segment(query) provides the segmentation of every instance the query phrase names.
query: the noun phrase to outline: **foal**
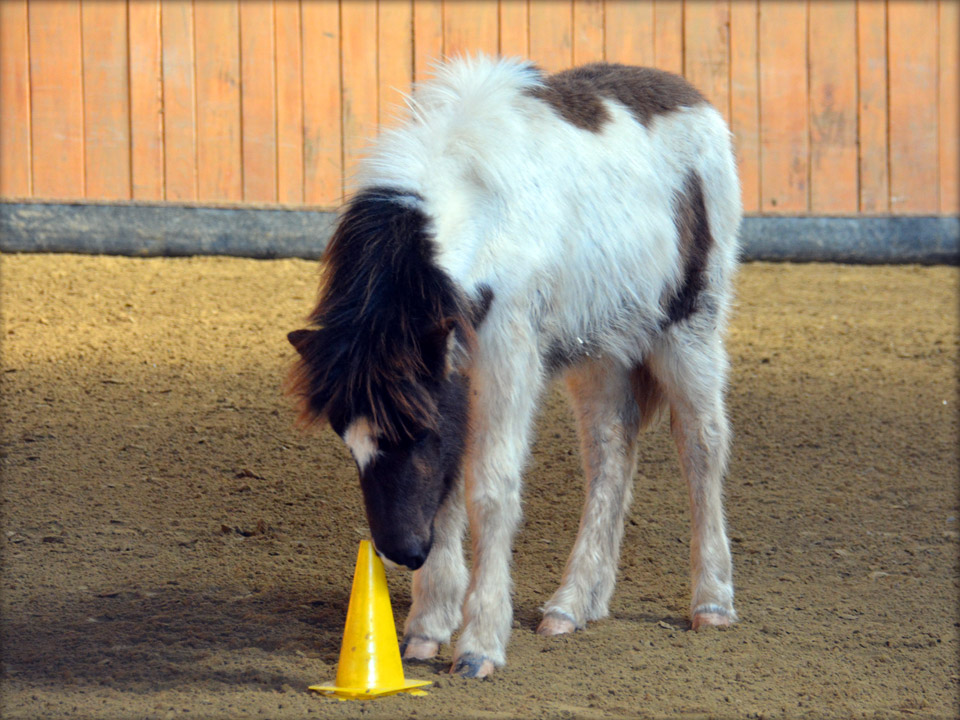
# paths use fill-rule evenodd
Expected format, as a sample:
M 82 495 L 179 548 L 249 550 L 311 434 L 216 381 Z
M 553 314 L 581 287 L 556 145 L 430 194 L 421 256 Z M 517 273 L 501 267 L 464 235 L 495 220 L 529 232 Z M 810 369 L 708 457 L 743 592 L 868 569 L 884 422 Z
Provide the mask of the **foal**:
M 347 444 L 357 464 L 371 533 L 381 556 L 414 569 L 412 606 L 404 629 L 404 658 L 432 658 L 463 621 L 452 670 L 482 678 L 503 663 L 511 626 L 510 546 L 521 515 L 521 473 L 527 461 L 536 406 L 551 375 L 563 375 L 577 416 L 587 487 L 580 528 L 559 588 L 546 603 L 538 632 L 549 635 L 571 632 L 608 613 L 635 469 L 637 432 L 667 405 L 692 511 L 692 627 L 734 622 L 732 567 L 722 508 L 722 486 L 730 439 L 723 398 L 728 368 L 722 339 L 729 309 L 741 205 L 729 132 L 720 114 L 680 77 L 650 69 L 596 63 L 547 77 L 528 62 L 480 57 L 452 62 L 438 69 L 437 79 L 418 88 L 406 122 L 377 139 L 326 253 L 319 298 L 308 329 L 291 332 L 289 338 L 301 355 L 289 378 L 305 423 L 327 421 Z M 463 564 L 462 541 L 468 518 L 473 546 L 473 570 Z

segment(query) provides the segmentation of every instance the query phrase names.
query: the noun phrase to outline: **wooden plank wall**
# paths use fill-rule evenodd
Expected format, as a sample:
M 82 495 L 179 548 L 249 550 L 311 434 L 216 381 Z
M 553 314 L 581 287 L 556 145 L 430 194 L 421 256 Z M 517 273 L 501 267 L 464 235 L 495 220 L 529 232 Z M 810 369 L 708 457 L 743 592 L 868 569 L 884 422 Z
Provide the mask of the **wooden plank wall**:
M 20 198 L 283 204 L 331 207 L 340 203 L 368 138 L 388 122 L 413 82 L 427 78 L 436 57 L 476 51 L 528 56 L 550 72 L 597 60 L 653 65 L 686 75 L 729 120 L 736 140 L 746 211 L 770 214 L 952 214 L 958 212 L 958 115 L 960 2 L 947 0 L 457 0 L 0 0 L 0 197 Z

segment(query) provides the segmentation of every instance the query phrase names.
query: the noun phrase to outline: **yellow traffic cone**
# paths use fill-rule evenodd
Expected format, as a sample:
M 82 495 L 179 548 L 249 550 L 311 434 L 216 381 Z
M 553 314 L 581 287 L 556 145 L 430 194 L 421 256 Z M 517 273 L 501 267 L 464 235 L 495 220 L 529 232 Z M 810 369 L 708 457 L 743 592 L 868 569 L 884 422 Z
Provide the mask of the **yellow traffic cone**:
M 364 539 L 360 544 L 340 654 L 335 686 L 309 686 L 312 690 L 343 699 L 366 699 L 404 692 L 419 695 L 427 694 L 415 689 L 432 683 L 428 681 L 405 680 L 383 563 L 376 554 L 370 541 Z

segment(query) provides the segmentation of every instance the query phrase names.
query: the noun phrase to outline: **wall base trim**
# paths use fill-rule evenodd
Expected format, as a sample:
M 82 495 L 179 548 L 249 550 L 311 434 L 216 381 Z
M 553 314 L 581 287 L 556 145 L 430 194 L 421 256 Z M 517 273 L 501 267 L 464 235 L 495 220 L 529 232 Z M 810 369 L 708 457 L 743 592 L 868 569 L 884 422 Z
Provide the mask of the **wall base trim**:
M 0 252 L 36 252 L 157 256 L 217 255 L 257 258 L 318 258 L 333 230 L 337 214 L 330 211 L 294 209 L 224 208 L 171 205 L 0 202 Z M 960 264 L 960 218 L 953 216 L 870 216 L 846 217 L 800 216 L 746 216 L 741 231 L 742 256 L 744 260 L 889 264 L 910 263 L 933 264 Z

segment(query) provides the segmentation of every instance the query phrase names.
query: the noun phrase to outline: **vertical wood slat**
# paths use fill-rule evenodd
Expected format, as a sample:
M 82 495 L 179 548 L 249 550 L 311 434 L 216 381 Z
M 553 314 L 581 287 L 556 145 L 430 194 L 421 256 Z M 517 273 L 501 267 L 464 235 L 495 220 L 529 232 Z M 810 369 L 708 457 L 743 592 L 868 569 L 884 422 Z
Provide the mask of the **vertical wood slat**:
M 758 18 L 759 9 L 757 0 L 736 0 L 731 3 L 730 32 L 730 121 L 737 157 L 743 205 L 745 212 L 757 212 L 760 208 L 760 191 L 761 185 L 760 166 L 759 121 L 759 82 L 757 66 Z
M 130 157 L 131 197 L 136 200 L 162 200 L 164 195 L 162 73 L 161 17 L 159 0 L 136 0 L 128 4 L 130 122 Z
M 377 5 L 363 0 L 341 0 L 341 38 L 342 56 L 350 60 L 342 64 L 341 71 L 343 80 L 342 93 L 342 119 L 344 170 L 344 180 L 348 193 L 352 186 L 357 163 L 364 153 L 368 141 L 377 131 L 379 118 L 377 76 L 378 71 L 376 33 L 370 30 L 377 27 Z
M 556 72 L 569 68 L 573 60 L 573 33 L 572 20 L 573 8 L 571 0 L 535 0 L 529 6 L 529 31 L 530 59 L 547 72 Z
M 886 4 L 875 0 L 857 0 L 858 52 L 858 91 L 859 178 L 860 188 L 858 211 L 868 213 L 886 213 L 889 209 L 888 136 L 887 109 L 888 105 L 887 86 L 887 27 Z
M 197 164 L 196 105 L 194 71 L 194 41 L 193 6 L 191 0 L 161 0 L 163 106 L 165 199 L 169 201 L 194 201 L 198 199 Z
M 130 167 L 128 52 L 126 3 L 118 3 L 111 0 L 86 0 L 80 4 L 82 26 L 85 188 L 85 195 L 92 198 L 113 199 L 127 199 L 131 198 Z
M 381 0 L 378 4 L 378 84 L 379 88 L 378 107 L 378 120 L 381 127 L 391 125 L 404 107 L 404 96 L 411 94 L 413 78 L 413 5 L 407 0 Z
M 30 56 L 33 192 L 37 197 L 82 198 L 85 194 L 81 24 L 80 3 L 60 0 L 48 0 L 44 2 L 30 2 L 28 8 Z
M 341 203 L 344 187 L 344 140 L 343 125 L 346 102 L 347 96 L 341 84 L 341 75 L 346 80 L 346 67 L 341 71 L 341 26 L 340 9 L 336 0 L 325 0 L 321 2 L 302 4 L 303 105 L 303 197 L 306 204 L 335 205 Z
M 490 55 L 497 55 L 499 48 L 498 5 L 488 0 L 443 0 L 443 20 L 444 54 L 448 57 L 480 52 Z
M 938 144 L 937 77 L 938 50 L 936 33 L 938 14 L 936 0 L 890 0 L 888 8 L 889 65 L 890 205 L 892 211 L 911 213 L 937 212 L 939 208 Z
M 277 202 L 276 86 L 275 57 L 274 0 L 243 0 L 239 6 L 241 103 L 241 119 L 242 199 L 248 202 Z
M 651 66 L 655 65 L 654 46 L 654 23 L 653 0 L 605 0 L 604 35 L 606 61 L 628 64 Z
M 603 4 L 602 0 L 573 0 L 573 66 L 604 60 L 604 47 Z
M 27 10 L 26 0 L 10 0 L 0 3 L 0 107 L 4 108 L 0 114 L 0 197 L 27 197 L 31 195 L 30 86 L 30 67 Z
M 810 167 L 810 210 L 815 213 L 855 213 L 858 209 L 857 82 L 856 4 L 854 0 L 813 0 L 810 4 L 809 54 L 810 82 L 809 108 L 811 144 Z
M 443 9 L 441 0 L 414 0 L 413 5 L 414 78 L 415 83 L 424 82 L 432 73 L 432 65 L 440 61 L 444 55 L 443 38 Z
M 808 208 L 808 146 L 806 49 L 807 23 L 806 5 L 789 0 L 765 1 L 759 3 L 759 44 L 758 49 L 761 105 L 760 126 L 762 194 L 761 210 L 767 212 L 805 212 Z
M 276 126 L 277 201 L 284 204 L 298 204 L 304 202 L 304 134 L 306 126 L 304 119 L 304 100 L 302 88 L 302 76 L 303 62 L 301 38 L 301 13 L 300 4 L 295 2 L 276 2 L 275 7 L 275 48 L 274 59 L 277 121 Z M 336 76 L 338 81 L 340 71 L 337 67 Z M 324 43 L 321 38 L 316 44 Z M 339 142 L 337 153 L 339 158 Z
M 653 60 L 655 67 L 682 75 L 684 66 L 683 58 L 684 20 L 684 5 L 683 0 L 655 0 L 654 7 L 654 36 L 653 45 L 654 49 Z
M 729 34 L 730 12 L 729 4 L 724 2 L 706 3 L 686 0 L 684 4 L 684 75 L 692 82 L 729 122 Z
M 502 56 L 528 58 L 530 54 L 529 14 L 530 10 L 530 3 L 537 0 L 499 0 L 499 51 Z
M 238 202 L 243 199 L 243 186 L 239 38 L 239 10 L 237 0 L 195 0 L 194 9 L 196 61 L 197 131 L 197 164 L 199 200 Z
M 960 10 L 960 5 L 954 0 L 941 0 L 939 9 L 940 67 L 939 85 L 940 89 L 939 118 L 940 212 L 946 214 L 955 214 L 960 212 L 960 130 L 960 74 Z

